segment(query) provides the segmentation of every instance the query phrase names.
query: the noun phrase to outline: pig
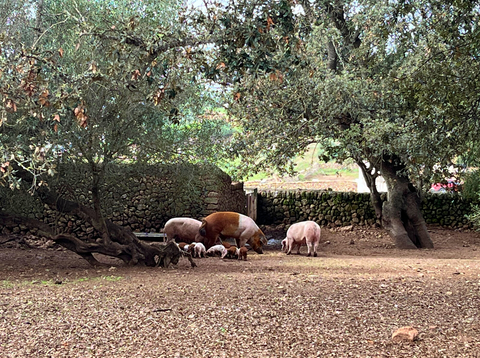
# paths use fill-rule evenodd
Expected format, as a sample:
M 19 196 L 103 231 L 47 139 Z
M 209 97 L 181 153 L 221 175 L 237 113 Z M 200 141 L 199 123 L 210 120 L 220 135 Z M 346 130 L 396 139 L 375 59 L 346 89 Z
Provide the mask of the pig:
M 297 254 L 301 253 L 300 252 L 300 246 L 307 244 L 308 252 L 307 256 L 311 256 L 312 247 L 313 245 L 313 256 L 317 258 L 317 249 L 320 241 L 321 231 L 320 226 L 316 222 L 312 221 L 304 221 L 298 223 L 292 224 L 287 231 L 286 243 L 287 251 L 287 255 L 289 255 L 294 246 L 298 246 Z
M 230 237 L 235 238 L 238 247 L 242 247 L 247 243 L 259 254 L 263 254 L 262 246 L 268 244 L 264 234 L 250 217 L 234 212 L 217 212 L 210 215 L 203 219 L 199 231 L 200 235 L 204 237 L 204 243 L 207 248 L 209 248 L 219 242 L 221 237 Z
M 189 244 L 184 242 L 179 242 L 178 245 L 179 246 L 181 250 L 187 251 L 188 249 Z M 186 249 L 185 247 L 186 245 Z
M 242 259 L 246 261 L 247 260 L 247 256 L 248 250 L 244 245 L 243 247 L 239 248 L 237 252 L 238 252 L 238 260 L 242 260 Z
M 287 244 L 288 240 L 286 238 L 282 240 L 281 246 L 281 250 L 286 253 L 288 251 L 288 247 Z M 301 254 L 300 253 L 301 244 L 294 242 L 292 247 L 292 251 L 296 246 L 297 250 L 297 254 Z
M 233 245 L 232 245 L 228 242 L 226 241 L 222 241 L 222 245 L 227 249 L 228 249 L 232 246 L 235 246 Z
M 200 221 L 195 219 L 184 217 L 179 217 L 168 220 L 164 227 L 163 231 L 167 236 L 167 243 L 174 240 L 178 241 L 182 241 L 186 243 L 203 242 L 204 238 L 200 235 L 199 230 L 201 223 Z
M 226 257 L 231 258 L 236 258 L 238 254 L 237 253 L 237 247 L 233 245 L 230 245 L 228 248 L 225 246 L 227 250 Z M 225 256 L 221 257 L 224 258 Z
M 199 257 L 197 258 L 205 257 L 206 259 L 206 251 L 205 246 L 201 243 L 196 243 L 194 246 L 193 257 Z
M 222 245 L 215 245 L 211 247 L 206 251 L 206 254 L 211 256 L 215 256 L 219 253 L 222 258 L 227 254 L 227 249 Z
M 191 256 L 192 254 L 192 258 L 194 254 L 194 250 L 196 246 L 196 243 L 191 243 L 193 244 L 188 244 L 184 249 L 189 253 L 190 253 Z

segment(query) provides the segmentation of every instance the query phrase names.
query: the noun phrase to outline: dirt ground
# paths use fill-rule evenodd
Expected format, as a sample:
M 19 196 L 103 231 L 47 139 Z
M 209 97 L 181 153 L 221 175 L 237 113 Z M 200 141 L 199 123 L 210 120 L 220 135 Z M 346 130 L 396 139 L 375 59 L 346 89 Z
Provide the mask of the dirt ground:
M 436 248 L 432 250 L 400 251 L 394 248 L 386 234 L 376 229 L 357 228 L 349 231 L 323 229 L 319 258 L 306 257 L 304 247 L 301 255 L 286 256 L 275 246 L 269 247 L 263 255 L 249 252 L 248 261 L 229 260 L 217 258 L 195 259 L 199 267 L 192 269 L 186 259 L 168 269 L 125 266 L 117 261 L 102 257 L 105 267 L 94 268 L 73 253 L 57 248 L 28 248 L 0 246 L 0 357 L 343 357 L 480 357 L 480 237 L 479 233 L 454 231 L 430 226 L 430 232 Z M 391 340 L 392 333 L 402 326 L 413 326 L 420 333 L 414 342 L 398 343 Z M 280 231 L 266 228 L 267 237 L 278 236 Z

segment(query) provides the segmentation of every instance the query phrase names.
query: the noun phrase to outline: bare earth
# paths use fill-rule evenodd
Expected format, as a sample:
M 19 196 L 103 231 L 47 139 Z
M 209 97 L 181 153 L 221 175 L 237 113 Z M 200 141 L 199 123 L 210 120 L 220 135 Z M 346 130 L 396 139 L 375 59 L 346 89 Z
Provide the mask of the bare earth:
M 263 256 L 249 252 L 248 261 L 224 260 L 218 258 L 196 259 L 198 267 L 192 270 L 187 260 L 181 260 L 177 267 L 165 269 L 126 266 L 104 257 L 105 268 L 93 268 L 75 254 L 54 247 L 49 249 L 27 249 L 0 247 L 0 357 L 307 357 L 480 357 L 480 237 L 478 233 L 452 231 L 430 227 L 436 250 L 402 251 L 393 248 L 388 237 L 381 230 L 356 228 L 352 231 L 332 231 L 324 228 L 319 258 L 306 257 L 304 247 L 301 256 L 287 255 L 272 247 Z M 402 326 L 414 326 L 419 332 L 419 338 L 411 343 L 395 343 L 391 338 L 393 332 Z
M 296 178 L 280 178 L 272 177 L 267 179 L 245 182 L 245 188 L 252 189 L 256 188 L 260 191 L 293 190 L 321 190 L 344 191 L 357 191 L 357 183 L 354 178 L 351 178 L 333 175 L 318 175 L 308 180 L 299 182 Z

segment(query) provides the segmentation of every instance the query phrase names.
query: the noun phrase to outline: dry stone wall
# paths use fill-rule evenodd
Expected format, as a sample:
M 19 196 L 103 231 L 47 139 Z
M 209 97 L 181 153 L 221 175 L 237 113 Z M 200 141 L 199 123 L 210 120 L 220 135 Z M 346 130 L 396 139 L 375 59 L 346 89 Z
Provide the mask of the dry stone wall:
M 258 199 L 258 223 L 265 225 L 289 224 L 306 220 L 312 220 L 324 226 L 373 225 L 376 220 L 374 210 L 368 193 L 340 192 L 324 191 L 270 192 L 259 192 Z M 449 194 L 426 194 L 422 206 L 422 211 L 427 224 L 439 224 L 446 227 L 455 228 L 472 228 L 465 216 L 471 212 L 471 201 L 464 199 L 456 193 Z M 386 200 L 386 193 L 381 197 Z
M 183 164 L 174 166 L 168 165 L 122 165 L 109 167 L 104 188 L 102 200 L 105 216 L 117 224 L 130 227 L 133 231 L 144 232 L 159 232 L 169 218 L 184 216 L 199 219 L 217 211 L 234 211 L 246 214 L 246 200 L 243 185 L 233 184 L 230 177 L 214 165 L 201 165 Z M 61 214 L 42 204 L 38 198 L 23 191 L 12 191 L 7 188 L 0 188 L 0 209 L 10 214 L 39 219 L 51 225 L 57 233 L 70 232 L 83 239 L 92 239 L 97 235 L 89 224 L 72 215 Z M 85 165 L 60 165 L 55 179 L 49 179 L 48 184 L 56 189 L 63 197 L 91 206 L 89 189 L 90 175 Z M 25 226 L 0 228 L 4 233 L 35 234 L 35 232 L 27 232 Z
M 241 183 L 232 184 L 231 178 L 217 167 L 210 165 L 136 165 L 111 166 L 108 171 L 102 199 L 105 216 L 117 224 L 139 232 L 159 232 L 167 220 L 173 217 L 185 216 L 200 219 L 215 211 L 234 211 L 246 214 L 246 196 Z M 376 219 L 369 194 L 348 192 L 316 191 L 288 191 L 272 192 L 264 191 L 258 193 L 257 223 L 261 225 L 289 224 L 306 220 L 314 220 L 322 226 L 373 225 Z M 90 225 L 74 216 L 61 214 L 42 204 L 36 196 L 28 194 L 25 190 L 19 191 L 0 187 L 0 209 L 8 213 L 41 220 L 50 225 L 57 233 L 68 232 L 84 239 L 93 239 L 98 235 Z M 471 212 L 471 201 L 466 200 L 457 194 L 427 194 L 422 205 L 423 214 L 427 223 L 453 228 L 472 228 L 465 216 Z M 89 172 L 84 165 L 60 165 L 55 179 L 50 179 L 48 184 L 56 189 L 63 197 L 91 206 L 88 184 L 90 180 Z M 36 234 L 20 224 L 12 227 L 0 227 L 1 233 Z

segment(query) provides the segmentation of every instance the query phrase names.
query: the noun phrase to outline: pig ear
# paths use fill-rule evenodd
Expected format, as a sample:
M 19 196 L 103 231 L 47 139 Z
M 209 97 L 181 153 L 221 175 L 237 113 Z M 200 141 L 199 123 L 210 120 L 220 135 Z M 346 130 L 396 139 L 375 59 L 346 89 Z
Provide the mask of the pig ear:
M 260 239 L 263 245 L 267 245 L 268 243 L 268 242 L 265 236 L 261 236 L 261 239 Z

